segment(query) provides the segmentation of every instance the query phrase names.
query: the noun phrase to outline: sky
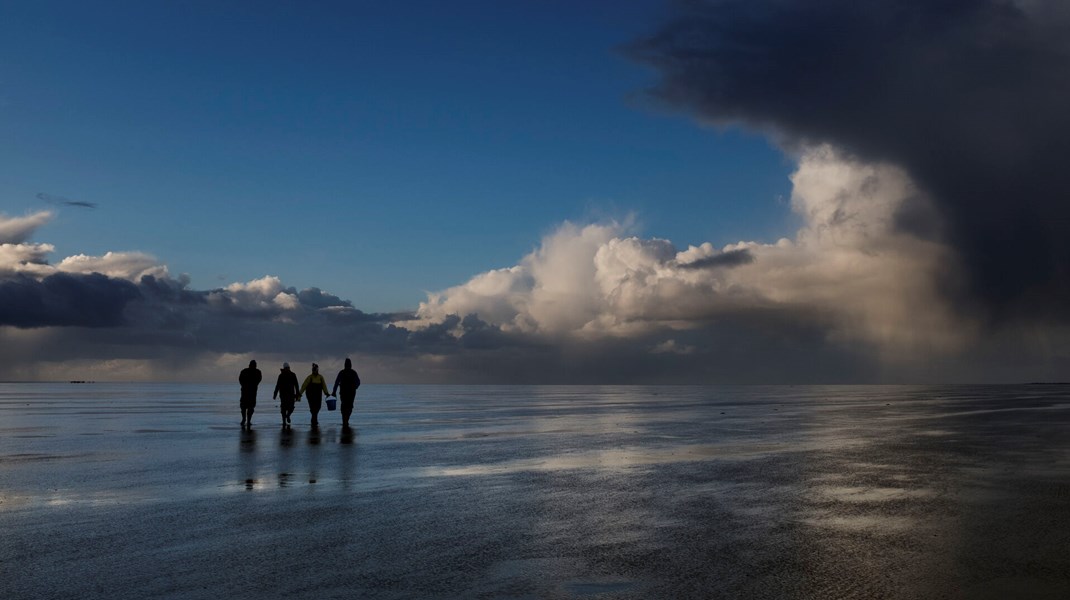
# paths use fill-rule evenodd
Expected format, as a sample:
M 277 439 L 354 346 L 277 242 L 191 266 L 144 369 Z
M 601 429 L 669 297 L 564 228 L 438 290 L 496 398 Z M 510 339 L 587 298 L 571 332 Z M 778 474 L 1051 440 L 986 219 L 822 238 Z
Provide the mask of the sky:
M 846 1 L 758 0 L 636 1 L 256 3 L 30 2 L 4 5 L 0 33 L 0 379 L 230 380 L 247 361 L 333 364 L 350 355 L 367 381 L 434 383 L 707 383 L 1009 382 L 1069 379 L 1070 207 L 1064 156 L 1070 156 L 1070 10 L 1049 0 Z

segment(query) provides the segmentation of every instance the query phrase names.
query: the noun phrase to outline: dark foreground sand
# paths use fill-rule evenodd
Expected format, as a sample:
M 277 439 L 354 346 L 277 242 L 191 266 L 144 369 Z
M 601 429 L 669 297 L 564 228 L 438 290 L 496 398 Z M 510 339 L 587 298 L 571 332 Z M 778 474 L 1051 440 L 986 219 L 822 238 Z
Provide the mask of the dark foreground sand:
M 342 433 L 337 413 L 325 413 L 319 432 L 310 430 L 305 404 L 299 404 L 292 430 L 280 429 L 274 405 L 263 390 L 252 432 L 239 429 L 236 386 L 0 384 L 0 598 L 368 598 L 461 597 L 598 598 L 1070 598 L 1070 388 L 1055 386 L 985 387 L 362 387 L 354 436 Z

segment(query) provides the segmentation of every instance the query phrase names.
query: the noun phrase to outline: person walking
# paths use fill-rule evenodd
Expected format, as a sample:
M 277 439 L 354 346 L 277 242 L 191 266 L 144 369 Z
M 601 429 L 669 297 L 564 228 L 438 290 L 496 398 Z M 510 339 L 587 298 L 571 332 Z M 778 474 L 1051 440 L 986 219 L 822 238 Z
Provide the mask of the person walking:
M 300 390 L 296 374 L 290 370 L 289 364 L 284 362 L 279 374 L 273 394 L 273 399 L 277 397 L 280 398 L 280 408 L 283 426 L 288 425 L 295 405 L 295 401 L 300 395 Z
M 260 370 L 256 368 L 256 360 L 251 360 L 248 367 L 242 370 L 239 376 L 239 381 L 241 388 L 240 406 L 242 415 L 241 424 L 243 428 L 247 426 L 251 428 L 251 419 L 253 415 L 256 403 L 256 397 L 258 386 L 262 379 L 262 375 Z
M 336 377 L 333 388 L 332 395 L 336 395 L 341 387 L 341 413 L 343 420 L 343 428 L 348 428 L 350 417 L 353 411 L 356 392 L 360 385 L 360 380 L 358 374 L 352 367 L 352 362 L 350 358 L 346 358 L 344 364 L 344 369 L 339 372 Z
M 311 414 L 311 425 L 314 426 L 318 425 L 318 413 L 321 408 L 323 395 L 331 396 L 326 384 L 325 379 L 318 373 L 318 364 L 312 363 L 312 372 L 304 381 L 299 391 L 299 396 L 305 394 Z

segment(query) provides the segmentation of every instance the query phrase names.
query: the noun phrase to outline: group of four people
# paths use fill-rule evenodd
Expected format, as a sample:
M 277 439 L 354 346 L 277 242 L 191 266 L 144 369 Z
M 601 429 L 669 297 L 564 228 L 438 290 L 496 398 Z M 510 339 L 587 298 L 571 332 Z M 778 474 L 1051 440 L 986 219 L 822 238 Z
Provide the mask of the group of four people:
M 318 414 L 321 408 L 323 396 L 337 396 L 340 390 L 341 410 L 344 428 L 348 428 L 354 405 L 356 391 L 360 384 L 359 376 L 352 366 L 352 361 L 346 357 L 344 367 L 337 375 L 334 383 L 333 390 L 329 390 L 317 364 L 312 363 L 312 372 L 299 387 L 296 374 L 291 371 L 288 363 L 283 363 L 273 394 L 273 399 L 279 398 L 283 427 L 289 426 L 295 403 L 300 401 L 302 395 L 306 397 L 311 415 L 311 426 L 318 426 Z M 257 389 L 262 379 L 261 371 L 256 368 L 256 360 L 252 360 L 247 368 L 243 369 L 239 376 L 241 391 L 240 405 L 242 416 L 241 424 L 243 428 L 251 426 L 251 419 L 255 409 Z

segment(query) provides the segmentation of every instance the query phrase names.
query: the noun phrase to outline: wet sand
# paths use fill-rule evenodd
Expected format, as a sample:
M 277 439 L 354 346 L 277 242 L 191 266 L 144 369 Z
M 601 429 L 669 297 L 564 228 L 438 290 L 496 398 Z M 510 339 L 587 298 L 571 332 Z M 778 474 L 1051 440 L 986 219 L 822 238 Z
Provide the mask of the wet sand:
M 364 386 L 358 396 L 354 434 L 342 432 L 338 412 L 322 412 L 320 429 L 311 430 L 306 406 L 299 404 L 290 430 L 279 426 L 277 408 L 262 389 L 252 431 L 240 429 L 236 386 L 74 384 L 0 384 L 0 595 L 4 598 L 434 597 L 609 598 L 1070 598 L 1070 386 L 967 387 L 554 387 Z

